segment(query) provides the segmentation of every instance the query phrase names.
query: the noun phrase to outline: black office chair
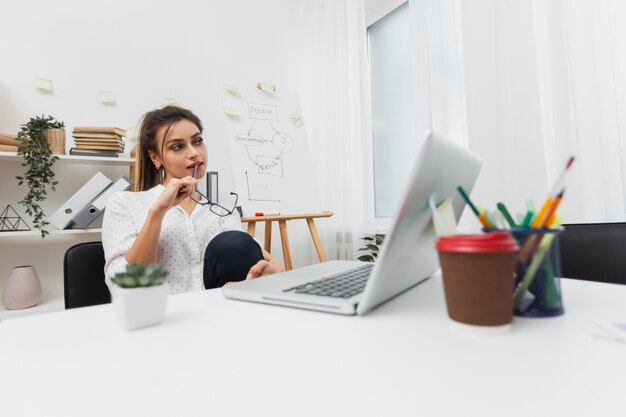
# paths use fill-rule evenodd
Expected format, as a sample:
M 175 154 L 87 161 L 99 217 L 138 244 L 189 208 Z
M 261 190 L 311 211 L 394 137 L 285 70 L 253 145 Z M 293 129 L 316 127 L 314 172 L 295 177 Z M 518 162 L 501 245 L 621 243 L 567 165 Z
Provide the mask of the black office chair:
M 66 251 L 64 259 L 64 288 L 65 308 L 68 309 L 108 303 L 111 302 L 110 292 L 105 282 L 104 270 L 105 260 L 103 247 L 101 242 L 88 242 L 78 244 L 71 247 Z
M 626 284 L 626 223 L 590 223 L 586 224 L 564 224 L 564 231 L 560 237 L 560 247 L 562 271 L 562 276 L 568 278 L 596 281 L 619 284 Z

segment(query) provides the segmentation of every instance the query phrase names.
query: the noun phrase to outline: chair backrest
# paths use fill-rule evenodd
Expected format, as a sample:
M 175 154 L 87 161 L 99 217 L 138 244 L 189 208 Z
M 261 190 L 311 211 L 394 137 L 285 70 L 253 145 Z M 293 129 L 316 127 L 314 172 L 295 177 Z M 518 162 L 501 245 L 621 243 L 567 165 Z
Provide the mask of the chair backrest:
M 104 270 L 105 260 L 103 247 L 101 242 L 89 242 L 75 245 L 71 247 L 66 251 L 64 259 L 64 288 L 65 308 L 68 309 L 108 303 L 111 302 L 110 292 L 105 282 Z
M 621 284 L 626 284 L 626 223 L 589 223 L 587 224 L 566 224 L 559 242 L 561 255 L 562 277 Z

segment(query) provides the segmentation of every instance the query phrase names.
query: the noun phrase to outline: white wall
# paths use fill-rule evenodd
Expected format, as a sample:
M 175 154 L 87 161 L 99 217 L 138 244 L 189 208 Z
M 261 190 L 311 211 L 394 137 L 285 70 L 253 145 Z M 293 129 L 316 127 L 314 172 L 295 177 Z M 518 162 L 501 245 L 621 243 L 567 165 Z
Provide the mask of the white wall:
M 123 128 L 134 126 L 144 112 L 163 106 L 164 97 L 175 98 L 181 106 L 192 109 L 203 120 L 209 153 L 209 169 L 220 171 L 220 194 L 225 198 L 233 186 L 221 95 L 223 82 L 252 85 L 262 81 L 277 85 L 282 91 L 297 93 L 302 83 L 301 58 L 301 0 L 237 0 L 204 2 L 193 0 L 168 1 L 152 0 L 87 2 L 78 0 L 51 2 L 43 0 L 25 0 L 4 4 L 0 29 L 0 132 L 15 132 L 33 115 L 50 114 L 65 122 L 68 133 L 68 149 L 71 145 L 71 128 L 80 125 L 113 125 Z M 43 206 L 49 215 L 87 179 L 83 174 L 73 176 L 60 167 L 59 189 Z M 305 225 L 292 224 L 289 235 L 294 266 L 310 263 L 310 239 Z M 17 190 L 13 166 L 0 170 L 3 176 L 0 199 L 0 207 L 10 204 L 23 216 L 22 207 L 16 204 L 26 189 Z M 62 249 L 56 248 L 44 262 L 60 281 Z M 54 87 L 51 94 L 42 93 L 34 87 L 34 77 L 52 79 Z M 112 90 L 117 100 L 116 105 L 102 105 L 98 99 L 98 90 Z M 13 264 L 8 255 L 0 258 L 0 285 Z M 279 240 L 274 238 L 273 253 L 281 258 Z M 8 242 L 4 239 L 1 243 L 4 251 Z
M 255 84 L 262 80 L 275 84 L 284 91 L 296 91 L 299 73 L 293 69 L 298 65 L 299 2 L 286 0 L 241 0 L 217 2 L 146 0 L 132 1 L 114 0 L 103 2 L 25 0 L 4 5 L 0 37 L 3 41 L 0 71 L 0 131 L 13 132 L 32 115 L 49 113 L 66 122 L 69 129 L 76 125 L 114 125 L 125 128 L 135 125 L 144 112 L 162 106 L 164 97 L 174 97 L 181 106 L 188 107 L 198 114 L 204 123 L 210 154 L 210 168 L 220 171 L 222 183 L 219 188 L 225 192 L 232 186 L 220 91 L 224 82 Z M 42 94 L 32 85 L 35 76 L 54 80 L 53 94 Z M 118 103 L 112 106 L 99 104 L 97 90 L 112 90 Z

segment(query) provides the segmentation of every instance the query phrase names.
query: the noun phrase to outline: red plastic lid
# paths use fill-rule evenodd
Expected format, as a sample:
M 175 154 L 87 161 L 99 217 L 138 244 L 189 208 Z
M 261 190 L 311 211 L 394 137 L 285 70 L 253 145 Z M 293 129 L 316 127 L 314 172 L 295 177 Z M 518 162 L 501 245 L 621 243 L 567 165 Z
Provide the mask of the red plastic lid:
M 519 245 L 509 232 L 491 232 L 493 233 L 470 235 L 471 234 L 463 235 L 443 236 L 439 238 L 436 244 L 437 250 L 441 252 L 468 253 L 482 253 L 505 252 L 514 252 L 519 251 Z

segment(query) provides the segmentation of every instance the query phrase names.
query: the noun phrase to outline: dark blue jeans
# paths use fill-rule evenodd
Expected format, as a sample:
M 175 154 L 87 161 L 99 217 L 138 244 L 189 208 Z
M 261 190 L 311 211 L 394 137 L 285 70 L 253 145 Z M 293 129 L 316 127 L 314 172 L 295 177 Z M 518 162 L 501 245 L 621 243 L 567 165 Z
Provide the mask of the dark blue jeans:
M 241 281 L 245 279 L 250 268 L 260 260 L 264 259 L 262 251 L 257 242 L 247 233 L 240 231 L 227 231 L 221 233 L 212 239 L 205 250 L 203 274 L 204 285 L 206 289 L 217 288 L 222 287 L 226 282 L 233 281 Z

